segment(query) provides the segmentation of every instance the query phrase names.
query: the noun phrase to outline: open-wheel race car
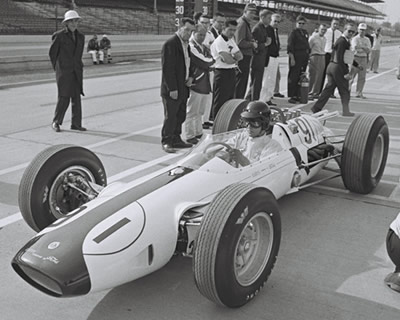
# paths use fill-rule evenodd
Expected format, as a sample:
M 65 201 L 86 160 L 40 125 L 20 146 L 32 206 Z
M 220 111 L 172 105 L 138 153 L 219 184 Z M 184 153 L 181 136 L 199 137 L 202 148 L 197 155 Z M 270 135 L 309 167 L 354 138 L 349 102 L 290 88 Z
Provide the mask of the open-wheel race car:
M 328 179 L 341 176 L 345 187 L 350 191 L 365 194 L 371 192 L 377 185 L 383 174 L 388 153 L 389 138 L 388 127 L 382 116 L 363 114 L 354 119 L 344 137 L 333 135 L 332 131 L 324 126 L 325 120 L 336 116 L 337 112 L 324 111 L 313 115 L 274 108 L 271 138 L 275 145 L 267 156 L 245 166 L 221 158 L 218 153 L 230 148 L 229 140 L 240 131 L 240 114 L 249 102 L 242 100 L 230 100 L 221 109 L 215 120 L 213 133 L 206 136 L 182 158 L 172 165 L 128 183 L 116 182 L 108 185 L 103 165 L 94 153 L 80 146 L 58 145 L 47 148 L 35 157 L 23 175 L 19 191 L 19 203 L 22 215 L 30 227 L 38 232 L 13 258 L 12 267 L 27 282 L 41 291 L 55 297 L 70 297 L 114 287 L 149 274 L 165 265 L 176 254 L 192 257 L 195 283 L 201 293 L 213 302 L 230 307 L 240 307 L 256 296 L 267 280 L 275 264 L 280 246 L 281 224 L 277 199 L 321 181 L 316 175 L 331 161 L 338 169 L 329 171 Z

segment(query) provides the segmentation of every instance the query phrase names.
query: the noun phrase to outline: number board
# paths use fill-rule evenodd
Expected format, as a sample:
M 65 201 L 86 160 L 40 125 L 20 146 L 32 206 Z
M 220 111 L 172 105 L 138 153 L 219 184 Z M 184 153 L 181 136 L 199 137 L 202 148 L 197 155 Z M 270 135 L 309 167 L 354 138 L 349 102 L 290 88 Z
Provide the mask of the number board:
M 175 24 L 178 28 L 179 24 L 179 20 L 184 17 L 188 17 L 192 18 L 195 12 L 201 12 L 206 15 L 212 17 L 213 13 L 214 3 L 215 0 L 175 0 L 175 12 L 176 16 L 175 20 Z

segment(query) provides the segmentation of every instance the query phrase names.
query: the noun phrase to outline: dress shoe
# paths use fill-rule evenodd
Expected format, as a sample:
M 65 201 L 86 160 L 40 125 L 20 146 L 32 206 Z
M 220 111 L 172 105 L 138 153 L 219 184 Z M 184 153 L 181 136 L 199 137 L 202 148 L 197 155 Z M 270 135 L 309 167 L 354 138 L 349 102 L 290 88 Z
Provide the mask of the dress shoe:
M 188 143 L 186 143 L 182 140 L 180 136 L 176 136 L 174 139 L 173 143 L 172 144 L 173 148 L 191 148 L 192 146 L 192 144 Z
M 274 103 L 270 100 L 265 102 L 267 103 L 266 104 L 270 106 L 274 106 L 278 105 Z
M 202 125 L 203 130 L 204 129 L 210 129 L 210 126 L 204 123 Z
M 355 114 L 351 112 L 344 112 L 343 111 L 342 116 L 349 117 L 353 117 Z
M 57 122 L 53 122 L 52 125 L 52 129 L 56 132 L 60 132 L 61 130 L 59 124 Z
M 274 97 L 283 98 L 284 98 L 284 95 L 280 93 L 276 93 L 275 92 Z
M 335 98 L 337 97 L 333 94 L 329 97 L 331 98 Z
M 71 126 L 71 130 L 86 131 L 88 130 L 84 127 L 80 126 Z
M 291 98 L 287 101 L 290 103 L 295 104 L 299 102 L 298 99 L 294 98 Z
M 167 143 L 168 144 L 162 144 L 162 148 L 165 152 L 170 153 L 175 153 L 176 150 L 174 149 L 172 145 Z
M 201 139 L 203 135 L 201 134 L 194 137 L 197 138 L 199 141 Z
M 214 126 L 213 125 L 213 122 L 207 121 L 209 122 L 205 122 L 204 124 L 210 127 Z
M 194 145 L 198 143 L 199 140 L 195 137 L 185 140 L 189 143 Z
M 104 62 L 103 61 L 99 61 L 100 64 L 104 64 Z
M 366 99 L 366 98 L 363 94 L 360 94 L 356 95 L 356 98 Z
M 395 273 L 390 273 L 385 277 L 384 282 L 388 287 L 395 291 L 400 292 L 400 273 L 398 272 L 393 272 Z

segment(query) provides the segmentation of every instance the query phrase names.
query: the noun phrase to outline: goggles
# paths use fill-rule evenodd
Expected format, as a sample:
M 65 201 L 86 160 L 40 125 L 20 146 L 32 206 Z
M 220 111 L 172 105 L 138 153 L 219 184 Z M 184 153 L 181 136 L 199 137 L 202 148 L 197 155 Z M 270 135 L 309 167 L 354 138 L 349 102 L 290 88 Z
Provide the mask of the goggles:
M 262 125 L 262 123 L 258 121 L 243 119 L 243 122 L 245 127 L 249 127 L 250 126 L 252 128 L 260 128 Z

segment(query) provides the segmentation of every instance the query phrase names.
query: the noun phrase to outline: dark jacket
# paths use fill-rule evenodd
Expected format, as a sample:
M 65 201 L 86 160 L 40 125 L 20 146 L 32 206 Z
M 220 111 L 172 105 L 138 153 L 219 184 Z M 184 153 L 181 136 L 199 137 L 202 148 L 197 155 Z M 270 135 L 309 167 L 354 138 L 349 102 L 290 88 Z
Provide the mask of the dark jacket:
M 266 27 L 268 37 L 270 37 L 272 41 L 270 46 L 268 48 L 268 52 L 270 57 L 279 57 L 280 45 L 279 35 L 277 31 L 277 38 L 275 35 L 275 31 L 273 27 L 269 25 L 267 28 Z
M 267 37 L 268 39 L 266 27 L 262 22 L 258 22 L 253 28 L 252 33 L 254 40 L 256 40 L 258 44 L 258 46 L 253 56 L 251 64 L 252 68 L 259 69 L 261 69 L 268 65 L 269 58 L 268 51 L 268 47 L 265 47 L 265 43 L 267 42 Z
M 107 49 L 111 48 L 111 41 L 107 38 L 102 38 L 100 41 L 99 48 L 102 49 Z
M 66 29 L 58 31 L 52 35 L 52 43 L 49 51 L 49 55 L 53 68 L 56 73 L 56 78 L 59 96 L 71 97 L 74 96 L 74 90 L 77 81 L 80 88 L 81 93 L 83 96 L 83 65 L 82 58 L 85 41 L 85 36 L 76 29 L 75 34 L 76 42 L 73 41 L 71 32 Z
M 172 91 L 178 90 L 178 100 L 186 100 L 189 96 L 189 88 L 185 85 L 186 69 L 184 54 L 181 41 L 179 37 L 175 33 L 175 35 L 167 40 L 164 44 L 162 48 L 161 58 L 162 70 L 161 93 L 161 97 L 169 97 L 169 93 Z M 190 48 L 188 48 L 189 54 L 190 56 Z
M 201 94 L 208 94 L 211 92 L 210 75 L 210 68 L 215 62 L 211 55 L 210 49 L 203 45 L 199 45 L 194 39 L 190 39 L 190 46 L 192 47 L 191 54 L 191 69 L 193 72 L 193 84 L 190 89 Z M 197 56 L 196 50 L 201 55 Z
M 296 28 L 289 34 L 287 48 L 287 53 L 291 53 L 295 55 L 305 54 L 309 54 L 310 52 L 309 39 L 308 32 L 305 30 L 298 28 Z
M 243 55 L 252 56 L 253 54 L 253 40 L 254 42 L 253 36 L 251 30 L 250 22 L 243 16 L 238 19 L 238 24 L 235 35 L 235 40 L 237 44 Z
M 100 50 L 99 49 L 99 44 L 97 39 L 92 38 L 92 39 L 89 40 L 87 47 L 87 52 L 95 50 L 96 51 Z

